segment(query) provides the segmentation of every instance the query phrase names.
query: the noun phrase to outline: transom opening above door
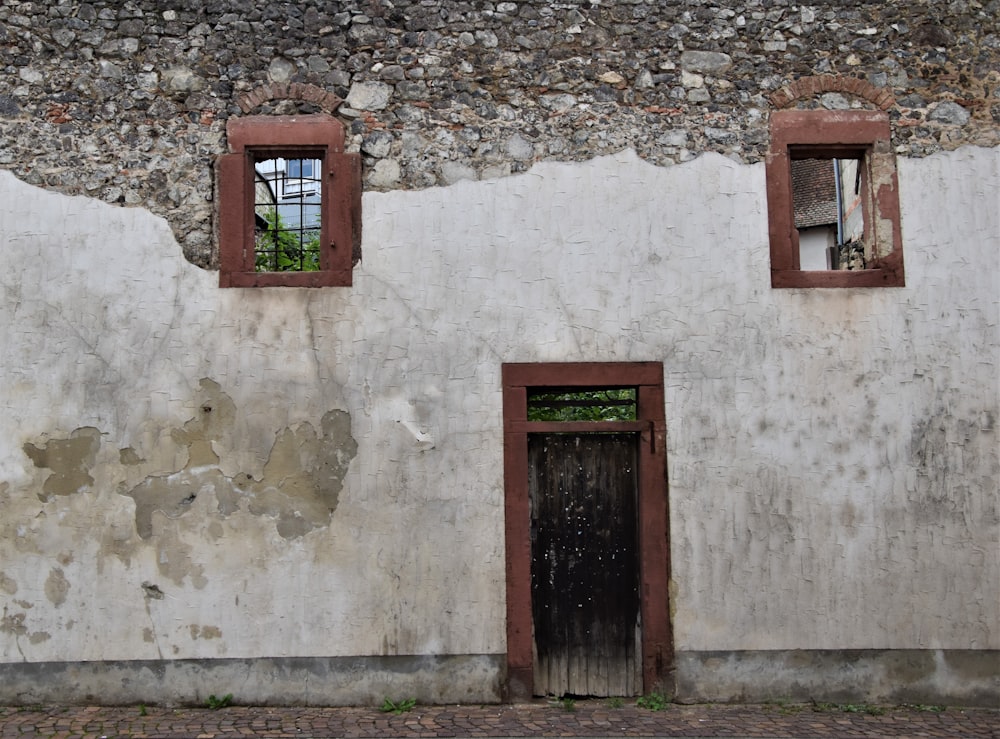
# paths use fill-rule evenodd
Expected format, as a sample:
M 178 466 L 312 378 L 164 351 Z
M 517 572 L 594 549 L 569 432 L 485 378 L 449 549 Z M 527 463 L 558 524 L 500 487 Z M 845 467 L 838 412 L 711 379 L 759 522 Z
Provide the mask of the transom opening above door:
M 545 422 L 616 421 L 634 421 L 638 419 L 637 388 L 564 388 L 536 387 L 528 389 L 527 402 L 527 420 Z

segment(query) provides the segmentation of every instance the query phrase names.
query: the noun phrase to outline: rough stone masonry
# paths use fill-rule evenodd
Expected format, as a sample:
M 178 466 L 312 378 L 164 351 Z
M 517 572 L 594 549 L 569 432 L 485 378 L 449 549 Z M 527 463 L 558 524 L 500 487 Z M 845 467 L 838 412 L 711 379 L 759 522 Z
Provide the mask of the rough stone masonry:
M 631 147 L 650 162 L 666 166 L 711 150 L 747 162 L 760 161 L 766 148 L 770 94 L 802 75 L 833 74 L 858 78 L 891 92 L 896 152 L 917 157 L 966 144 L 993 146 L 1000 142 L 1000 2 L 915 0 L 905 3 L 855 1 L 798 4 L 785 0 L 615 0 L 485 2 L 398 0 L 263 2 L 233 0 L 3 1 L 0 5 L 0 164 L 30 184 L 146 208 L 168 220 L 189 261 L 206 268 L 218 266 L 213 234 L 214 158 L 223 152 L 226 118 L 244 114 L 239 98 L 264 85 L 308 84 L 344 100 L 336 113 L 349 124 L 351 149 L 364 155 L 365 188 L 372 190 L 420 188 L 522 172 L 541 159 L 583 160 Z M 316 112 L 315 102 L 263 102 L 253 113 Z M 817 104 L 839 108 L 857 103 L 838 93 L 828 93 Z

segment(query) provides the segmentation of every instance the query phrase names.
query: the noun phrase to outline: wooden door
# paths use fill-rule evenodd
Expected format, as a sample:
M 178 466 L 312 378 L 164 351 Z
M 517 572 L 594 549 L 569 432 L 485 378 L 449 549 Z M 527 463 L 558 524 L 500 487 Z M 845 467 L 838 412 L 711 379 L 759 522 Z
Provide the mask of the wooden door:
M 503 394 L 507 644 L 505 699 L 526 700 L 535 695 L 572 691 L 584 694 L 647 693 L 665 688 L 673 661 L 669 613 L 669 560 L 665 447 L 666 433 L 662 364 L 654 362 L 600 363 L 505 363 L 502 369 Z M 634 454 L 634 465 L 609 464 L 605 473 L 592 461 L 593 480 L 612 479 L 613 470 L 632 469 L 632 500 L 609 503 L 606 495 L 586 497 L 576 507 L 594 507 L 586 519 L 597 530 L 613 524 L 617 528 L 602 535 L 615 546 L 627 538 L 625 522 L 633 521 L 633 561 L 638 583 L 638 614 L 632 616 L 634 605 L 621 609 L 619 616 L 590 622 L 622 629 L 637 628 L 641 619 L 641 635 L 621 645 L 618 663 L 628 664 L 629 648 L 641 664 L 641 680 L 634 678 L 628 666 L 621 670 L 626 688 L 591 686 L 588 652 L 587 685 L 570 685 L 567 676 L 565 688 L 536 674 L 539 645 L 545 660 L 559 642 L 545 633 L 549 623 L 558 626 L 562 618 L 540 623 L 536 637 L 532 557 L 540 531 L 533 529 L 532 498 L 544 500 L 537 492 L 559 487 L 558 463 L 565 465 L 561 478 L 573 480 L 572 462 L 547 462 L 541 451 L 534 452 L 536 463 L 529 463 L 529 445 L 544 449 L 544 436 L 591 437 L 580 446 L 595 445 L 588 454 L 563 448 L 558 457 L 605 459 L 596 435 L 624 435 Z M 630 574 L 600 584 L 590 578 L 591 600 L 625 602 L 614 588 L 633 581 Z M 582 410 L 608 388 L 632 399 L 624 408 L 611 394 L 595 405 L 628 412 L 596 413 Z M 594 628 L 588 636 L 585 621 L 577 619 L 573 628 L 588 637 L 576 639 L 581 644 L 596 641 Z M 598 566 L 587 567 L 594 578 L 606 571 L 603 551 Z M 571 636 L 561 637 L 568 666 Z M 616 485 L 592 484 L 595 490 L 618 489 Z M 539 587 L 550 582 L 548 572 L 539 579 Z M 566 418 L 559 409 L 575 408 Z M 538 470 L 550 470 L 537 479 Z M 543 406 L 553 412 L 538 413 Z M 554 583 L 546 586 L 556 593 Z
M 626 696 L 641 694 L 643 685 L 640 612 L 637 503 L 638 485 L 638 433 L 541 433 L 528 436 L 534 691 L 535 695 Z

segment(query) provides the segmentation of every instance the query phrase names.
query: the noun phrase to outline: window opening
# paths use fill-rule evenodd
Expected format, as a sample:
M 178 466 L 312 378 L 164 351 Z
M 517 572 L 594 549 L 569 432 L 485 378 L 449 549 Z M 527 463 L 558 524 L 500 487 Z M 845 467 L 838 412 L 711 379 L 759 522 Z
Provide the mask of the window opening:
M 771 113 L 770 128 L 771 141 L 765 165 L 772 288 L 836 287 L 901 287 L 905 285 L 896 166 L 891 143 L 891 128 L 888 115 L 882 111 L 854 110 L 782 110 Z
M 352 285 L 352 268 L 361 260 L 361 154 L 344 152 L 344 125 L 330 116 L 318 114 L 302 116 L 261 116 L 230 118 L 226 125 L 229 152 L 216 158 L 218 196 L 220 287 L 323 287 Z
M 532 421 L 566 422 L 585 421 L 637 421 L 637 411 L 636 388 L 555 389 L 547 387 L 529 389 L 527 399 L 527 420 Z
M 254 161 L 256 181 L 254 209 L 256 229 L 254 241 L 255 257 L 256 272 L 318 271 L 320 266 L 322 183 L 317 175 L 322 171 L 321 160 L 297 158 L 262 158 L 257 154 Z
M 848 154 L 832 158 L 795 158 L 797 152 L 793 149 L 790 164 L 795 227 L 799 232 L 800 270 L 851 270 L 866 269 L 869 265 L 865 253 L 866 230 L 862 178 L 864 171 L 864 156 Z

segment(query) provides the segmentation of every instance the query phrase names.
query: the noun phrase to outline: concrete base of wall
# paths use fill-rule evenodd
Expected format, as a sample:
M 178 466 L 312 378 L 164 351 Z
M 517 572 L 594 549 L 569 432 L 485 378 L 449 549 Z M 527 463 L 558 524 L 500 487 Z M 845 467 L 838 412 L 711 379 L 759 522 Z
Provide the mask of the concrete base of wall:
M 1000 650 L 778 650 L 774 651 L 725 651 L 679 652 L 675 653 L 675 696 L 680 702 L 765 702 L 777 700 L 800 702 L 816 701 L 844 703 L 851 702 L 934 704 L 989 707 L 1000 706 Z
M 386 696 L 396 700 L 411 697 L 424 704 L 501 702 L 506 655 L 417 655 L 326 658 L 285 658 L 18 663 L 0 663 L 0 705 L 20 705 L 41 703 L 127 705 L 204 705 L 208 695 L 233 694 L 233 703 L 251 705 L 380 705 Z M 675 654 L 675 698 L 681 702 L 726 702 L 811 701 L 933 704 L 995 707 L 1000 704 L 1000 650 L 786 650 L 679 652 Z
M 204 705 L 208 696 L 233 694 L 233 704 L 256 705 L 381 705 L 386 696 L 394 700 L 413 698 L 424 704 L 500 702 L 505 655 L 422 656 L 424 655 L 329 658 L 285 658 L 18 663 L 0 664 L 0 705 L 22 705 L 39 703 L 125 705 Z

